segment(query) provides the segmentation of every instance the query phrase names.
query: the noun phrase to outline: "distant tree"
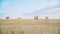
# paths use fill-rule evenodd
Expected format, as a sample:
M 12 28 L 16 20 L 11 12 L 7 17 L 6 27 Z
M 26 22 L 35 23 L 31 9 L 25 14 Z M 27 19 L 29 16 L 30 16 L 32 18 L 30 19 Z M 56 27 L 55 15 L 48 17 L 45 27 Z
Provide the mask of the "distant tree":
M 48 19 L 47 15 L 46 18 L 47 19 Z
M 21 19 L 19 16 L 17 19 Z
M 9 19 L 9 17 L 6 17 L 6 19 Z

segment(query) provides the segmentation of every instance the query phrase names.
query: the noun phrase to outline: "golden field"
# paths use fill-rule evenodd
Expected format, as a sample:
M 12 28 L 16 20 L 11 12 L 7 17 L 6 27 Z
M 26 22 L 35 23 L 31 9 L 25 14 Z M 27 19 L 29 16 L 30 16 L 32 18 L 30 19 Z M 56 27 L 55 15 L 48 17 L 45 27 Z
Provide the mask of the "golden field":
M 35 22 L 34 19 L 0 19 L 0 34 L 60 34 L 60 19 L 49 19 L 47 20 L 43 19 L 39 19 L 39 20 Z

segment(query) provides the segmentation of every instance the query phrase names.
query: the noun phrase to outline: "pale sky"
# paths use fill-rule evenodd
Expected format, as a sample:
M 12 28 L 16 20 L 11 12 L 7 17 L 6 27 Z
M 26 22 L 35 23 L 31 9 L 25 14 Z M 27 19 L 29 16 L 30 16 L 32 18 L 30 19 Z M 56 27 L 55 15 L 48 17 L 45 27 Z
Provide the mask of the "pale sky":
M 26 18 L 33 18 L 35 16 L 39 16 L 39 18 L 45 18 L 45 16 L 48 16 L 50 18 L 56 18 L 60 19 L 60 0 L 0 0 L 0 18 L 4 18 L 8 16 L 12 18 L 19 18 L 17 17 Z

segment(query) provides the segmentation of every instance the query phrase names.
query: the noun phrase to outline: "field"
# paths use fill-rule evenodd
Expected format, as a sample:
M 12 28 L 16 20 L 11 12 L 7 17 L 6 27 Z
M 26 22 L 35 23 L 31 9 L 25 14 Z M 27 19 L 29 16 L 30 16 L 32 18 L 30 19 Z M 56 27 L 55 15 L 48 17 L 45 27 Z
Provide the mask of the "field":
M 0 34 L 60 34 L 60 19 L 47 19 L 49 20 L 40 19 L 36 22 L 32 19 L 0 19 Z

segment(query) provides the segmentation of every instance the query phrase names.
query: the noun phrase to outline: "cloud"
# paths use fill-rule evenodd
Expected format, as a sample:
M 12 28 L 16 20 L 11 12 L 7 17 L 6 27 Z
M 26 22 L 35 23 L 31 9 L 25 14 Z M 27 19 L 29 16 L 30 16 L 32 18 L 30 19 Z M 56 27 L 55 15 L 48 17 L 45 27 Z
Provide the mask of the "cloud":
M 49 1 L 51 2 L 47 1 L 43 1 L 45 2 L 41 2 L 39 7 L 40 8 L 34 11 L 30 11 L 26 14 L 34 14 L 35 13 L 44 11 L 45 13 L 45 11 L 48 12 L 54 12 L 52 11 L 56 9 L 56 5 L 57 7 L 59 5 L 59 1 Z M 58 8 L 57 10 L 59 10 Z M 41 11 L 38 11 L 39 10 Z
M 60 8 L 53 8 L 55 9 L 51 9 L 44 11 L 48 13 L 56 12 L 60 12 Z
M 60 5 L 59 4 L 58 0 L 57 2 L 55 1 L 51 1 L 49 2 L 44 2 L 40 4 L 40 8 L 43 9 L 50 8 L 56 6 Z

